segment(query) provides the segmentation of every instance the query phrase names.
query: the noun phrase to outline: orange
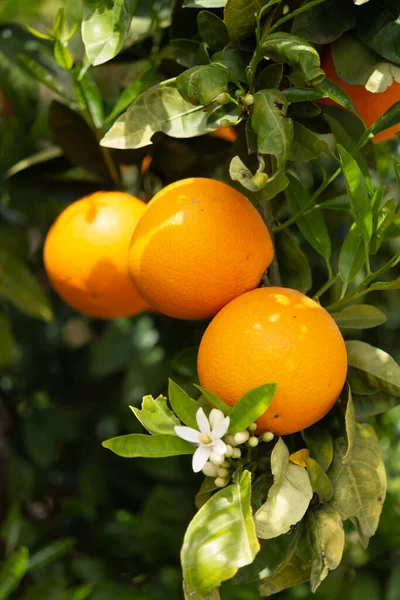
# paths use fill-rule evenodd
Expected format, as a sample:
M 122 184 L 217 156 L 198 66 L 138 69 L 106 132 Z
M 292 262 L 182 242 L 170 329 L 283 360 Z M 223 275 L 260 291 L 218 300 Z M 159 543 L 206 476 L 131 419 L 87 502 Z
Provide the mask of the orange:
M 231 127 L 226 127 L 218 129 L 210 133 L 209 135 L 225 140 L 229 142 L 235 142 L 237 138 L 237 134 L 234 128 L 230 126 Z
M 356 109 L 365 122 L 368 127 L 374 124 L 377 119 L 387 110 L 397 102 L 400 101 L 400 84 L 395 82 L 382 93 L 373 93 L 369 91 L 362 85 L 351 85 L 341 80 L 338 76 L 336 72 L 331 52 L 329 51 L 323 55 L 321 62 L 321 66 L 327 77 L 342 88 L 348 95 L 352 101 Z M 374 136 L 373 140 L 375 143 L 385 141 L 394 137 L 396 132 L 400 131 L 400 123 Z M 324 99 L 319 101 L 336 106 L 338 105 L 330 99 Z
M 154 196 L 133 234 L 129 258 L 129 268 L 138 291 L 153 307 L 170 316 L 185 319 L 203 319 L 215 315 L 224 305 L 237 296 L 256 287 L 273 258 L 273 248 L 270 235 L 259 213 L 247 198 L 227 184 L 208 178 L 190 178 L 170 184 Z
M 44 261 L 48 276 L 55 290 L 66 303 L 78 311 L 91 316 L 104 319 L 132 316 L 146 310 L 148 306 L 138 293 L 132 283 L 128 270 L 127 259 L 130 240 L 135 226 L 145 211 L 146 205 L 140 200 L 126 193 L 118 192 L 98 192 L 83 198 L 67 207 L 53 224 L 47 236 L 44 248 Z
M 233 407 L 246 392 L 267 383 L 277 382 L 277 388 L 271 404 L 265 413 L 256 421 L 260 431 L 270 431 L 279 435 L 294 433 L 310 426 L 319 420 L 332 408 L 344 385 L 347 369 L 347 358 L 345 344 L 336 323 L 324 308 L 314 301 L 296 290 L 277 287 L 268 287 L 251 291 L 235 299 L 221 310 L 207 328 L 201 342 L 198 357 L 198 372 L 201 385 L 218 396 L 229 405 Z

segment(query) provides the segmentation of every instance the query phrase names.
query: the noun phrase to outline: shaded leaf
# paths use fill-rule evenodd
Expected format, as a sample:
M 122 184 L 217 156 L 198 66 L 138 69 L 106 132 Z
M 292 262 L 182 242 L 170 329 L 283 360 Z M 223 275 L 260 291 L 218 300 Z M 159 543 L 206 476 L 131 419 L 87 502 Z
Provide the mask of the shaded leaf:
M 203 482 L 200 488 L 195 497 L 195 505 L 198 510 L 206 503 L 215 491 L 219 489 L 215 484 L 215 479 L 208 477 L 206 477 Z
M 310 512 L 308 519 L 311 531 L 311 535 L 314 553 L 310 579 L 312 592 L 314 593 L 330 571 L 335 569 L 339 566 L 343 554 L 345 539 L 343 524 L 338 512 L 330 507 L 324 507 L 318 510 Z
M 0 370 L 10 366 L 13 362 L 14 348 L 14 341 L 10 324 L 9 320 L 4 312 L 0 312 Z
M 383 390 L 395 397 L 400 397 L 400 367 L 389 354 L 362 341 L 353 340 L 346 342 L 347 353 L 348 357 L 348 364 L 359 377 L 367 382 L 371 388 L 378 390 Z
M 351 518 L 355 520 L 356 525 L 362 536 L 370 537 L 375 533 L 378 523 L 386 493 L 386 476 L 384 466 L 375 432 L 370 425 L 357 425 L 354 447 L 350 459 L 347 463 L 342 462 L 346 452 L 346 443 L 344 439 L 340 438 L 334 441 L 334 458 L 328 474 L 334 488 L 334 495 L 330 506 L 338 511 L 343 520 Z
M 119 456 L 130 458 L 142 457 L 147 458 L 160 458 L 188 454 L 194 454 L 195 446 L 176 436 L 170 435 L 129 434 L 128 435 L 112 438 L 102 443 L 103 447 L 109 449 Z
M 252 390 L 246 393 L 233 407 L 229 413 L 230 421 L 229 431 L 233 434 L 241 431 L 245 429 L 258 418 L 265 413 L 272 401 L 275 393 L 277 384 L 275 383 L 268 383 Z
M 346 440 L 347 445 L 343 460 L 345 463 L 351 455 L 354 445 L 356 426 L 354 406 L 353 403 L 351 389 L 347 382 L 346 382 L 341 394 L 334 408 L 339 419 L 339 425 L 341 429 L 341 434 Z
M 206 42 L 210 49 L 214 51 L 222 48 L 229 43 L 229 36 L 224 23 L 217 15 L 208 11 L 201 11 L 197 17 L 197 22 L 200 36 L 204 42 Z
M 338 39 L 332 45 L 332 56 L 336 72 L 339 78 L 345 82 L 354 85 L 365 85 L 374 67 L 381 59 L 376 53 L 372 51 L 359 40 L 351 33 L 347 33 Z M 352 60 L 347 60 L 351 54 Z
M 328 431 L 324 426 L 323 421 L 317 423 L 303 431 L 302 434 L 305 440 L 307 446 L 310 451 L 312 457 L 322 466 L 325 471 L 329 468 L 333 458 L 333 441 L 331 436 Z
M 275 247 L 278 260 L 279 270 L 283 286 L 289 288 L 296 289 L 305 294 L 311 289 L 312 283 L 312 275 L 310 266 L 307 258 L 294 237 L 288 229 L 285 229 L 275 235 Z
M 340 277 L 344 283 L 349 283 L 354 279 L 365 264 L 365 257 L 364 244 L 357 226 L 354 222 L 342 245 L 339 256 L 339 262 L 338 264 Z
M 387 319 L 385 313 L 373 305 L 362 304 L 356 305 L 345 308 L 339 313 L 332 314 L 332 315 L 339 327 L 347 329 L 366 329 L 376 327 L 384 323 Z
M 133 15 L 137 5 L 137 0 L 116 0 L 112 1 L 108 0 L 84 0 L 83 5 L 84 9 L 82 27 L 82 38 L 85 45 L 86 53 L 89 60 L 93 65 L 98 65 L 108 61 L 118 54 L 122 47 L 127 36 Z
M 341 106 L 355 113 L 357 112 L 351 99 L 343 89 L 337 84 L 326 78 L 321 82 L 316 85 L 316 89 L 335 102 Z
M 174 412 L 177 416 L 184 424 L 197 430 L 198 428 L 196 418 L 196 414 L 199 408 L 197 402 L 190 398 L 186 392 L 174 382 L 170 378 L 168 392 L 169 401 Z
M 277 156 L 283 160 L 287 158 L 293 138 L 293 124 L 292 120 L 286 118 L 286 112 L 288 103 L 284 95 L 278 90 L 263 90 L 258 92 L 254 96 L 254 100 L 253 111 L 251 119 L 251 126 L 258 137 L 257 144 L 257 148 L 260 153 L 267 154 L 271 154 Z
M 192 592 L 189 591 L 186 583 L 185 581 L 183 582 L 184 600 L 220 600 L 220 596 L 218 588 L 213 590 L 205 596 L 196 591 Z
M 66 93 L 59 79 L 50 70 L 34 59 L 24 53 L 18 54 L 18 61 L 21 67 L 30 75 L 35 79 L 44 85 L 68 102 L 72 101 L 71 100 Z
M 220 8 L 226 5 L 227 0 L 184 0 L 183 5 L 184 7 L 193 8 Z
M 244 471 L 237 482 L 214 494 L 195 516 L 189 525 L 185 535 L 181 555 L 183 574 L 190 592 L 196 591 L 207 595 L 223 581 L 232 577 L 240 567 L 251 564 L 260 547 L 256 537 L 252 515 L 250 499 L 251 491 L 251 475 L 249 471 Z
M 208 65 L 199 65 L 185 71 L 176 78 L 176 88 L 184 99 L 192 105 L 198 106 L 199 105 L 206 106 L 212 102 L 221 93 L 228 91 L 229 77 L 229 73 L 227 69 L 221 65 L 217 64 L 212 64 Z
M 275 5 L 277 0 L 227 0 L 224 13 L 224 20 L 230 37 L 233 42 L 241 41 L 245 39 L 254 32 L 256 23 L 256 15 L 264 5 L 270 3 Z
M 311 42 L 321 44 L 326 44 L 338 39 L 344 32 L 353 28 L 356 22 L 356 8 L 353 3 L 343 0 L 328 0 L 321 4 L 313 7 L 309 10 L 295 17 L 292 27 L 292 32 L 296 35 L 302 37 Z
M 294 135 L 288 156 L 288 160 L 295 162 L 308 162 L 318 157 L 323 152 L 323 142 L 311 131 L 298 122 L 294 122 Z
M 319 499 L 319 502 L 324 503 L 328 503 L 331 501 L 333 494 L 333 487 L 331 482 L 321 465 L 311 457 L 307 459 L 307 470 L 308 474 L 311 484 L 313 492 L 317 494 Z
M 273 63 L 264 68 L 259 74 L 256 78 L 255 83 L 256 92 L 263 89 L 279 89 L 283 74 L 283 63 Z M 285 94 L 286 90 L 281 91 Z
M 399 51 L 400 35 L 398 23 L 399 8 L 399 4 L 396 0 L 388 2 L 370 2 L 366 10 L 357 13 L 357 36 L 369 47 L 381 56 L 396 64 L 400 64 L 400 55 Z
M 140 410 L 137 408 L 132 406 L 130 407 L 141 424 L 152 434 L 169 434 L 174 435 L 174 427 L 180 425 L 180 421 L 168 407 L 166 397 L 160 396 L 155 399 L 150 395 L 148 395 L 143 397 L 142 406 Z
M 247 82 L 247 78 L 246 69 L 251 59 L 251 53 L 245 50 L 236 48 L 229 48 L 229 47 L 224 50 L 213 54 L 212 58 L 212 62 L 222 65 L 229 70 L 233 77 L 242 82 Z
M 28 567 L 29 571 L 36 570 L 48 566 L 70 552 L 77 542 L 74 538 L 63 538 L 45 545 L 30 556 Z
M 269 491 L 267 499 L 263 506 L 256 511 L 255 518 L 257 536 L 263 539 L 274 538 L 289 531 L 290 527 L 302 519 L 312 498 L 312 489 L 306 469 L 289 462 L 289 451 L 281 437 L 273 449 L 271 457 L 271 470 L 274 477 L 274 483 Z
M 355 412 L 357 419 L 364 420 L 371 416 L 374 416 L 390 410 L 400 404 L 400 398 L 389 394 L 383 391 L 374 391 L 376 392 L 365 394 L 352 393 Z

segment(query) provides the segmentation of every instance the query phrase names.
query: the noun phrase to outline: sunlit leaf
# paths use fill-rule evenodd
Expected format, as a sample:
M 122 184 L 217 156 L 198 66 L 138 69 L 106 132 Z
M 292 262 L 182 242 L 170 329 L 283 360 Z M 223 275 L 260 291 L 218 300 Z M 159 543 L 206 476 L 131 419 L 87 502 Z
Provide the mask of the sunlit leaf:
M 199 105 L 206 106 L 212 102 L 221 93 L 228 92 L 229 77 L 229 73 L 227 69 L 221 65 L 217 64 L 212 64 L 208 65 L 199 65 L 185 71 L 176 78 L 176 88 L 184 99 L 192 105 L 198 106 Z
M 385 313 L 373 305 L 361 304 L 360 305 L 356 305 L 345 308 L 339 313 L 332 314 L 332 315 L 339 327 L 347 329 L 366 329 L 376 327 L 384 323 L 387 319 Z
M 354 279 L 365 264 L 365 257 L 364 244 L 357 225 L 354 223 L 350 229 L 342 245 L 339 256 L 339 273 L 341 278 L 344 283 L 349 283 Z
M 263 90 L 256 93 L 254 97 L 253 113 L 251 119 L 251 125 L 258 138 L 257 144 L 258 152 L 266 154 L 271 154 L 277 156 L 283 160 L 287 158 L 293 138 L 293 124 L 292 120 L 286 118 L 286 111 L 288 106 L 288 102 L 282 93 L 278 90 Z
M 265 413 L 272 401 L 276 390 L 276 383 L 268 383 L 252 390 L 246 393 L 234 406 L 229 413 L 230 421 L 230 432 L 235 433 L 245 429 L 258 418 Z
M 169 401 L 174 412 L 185 425 L 193 428 L 198 429 L 196 418 L 196 414 L 199 408 L 198 404 L 192 399 L 188 395 L 183 389 L 170 379 L 169 384 L 168 393 Z
M 343 554 L 345 539 L 344 531 L 342 521 L 338 512 L 330 507 L 326 506 L 314 511 L 311 511 L 308 517 L 308 523 L 310 527 L 314 554 L 310 579 L 312 592 L 315 592 L 321 583 L 327 576 L 330 571 L 335 569 L 339 566 Z
M 383 390 L 396 397 L 400 397 L 400 367 L 389 354 L 362 341 L 355 340 L 353 341 L 347 341 L 346 345 L 349 365 L 360 378 L 368 383 L 370 387 L 376 390 Z
M 154 399 L 151 395 L 143 396 L 142 406 L 140 410 L 137 408 L 132 406 L 130 407 L 141 424 L 152 434 L 170 434 L 174 435 L 174 427 L 180 425 L 180 421 L 168 407 L 166 397 L 160 396 Z
M 160 458 L 188 454 L 194 454 L 195 446 L 175 435 L 157 435 L 135 434 L 128 434 L 128 435 L 116 437 L 103 442 L 103 447 L 109 449 L 118 455 L 127 458 L 143 457 L 146 458 Z
M 25 574 L 28 566 L 29 552 L 27 548 L 21 547 L 8 557 L 2 565 L 0 572 L 0 600 L 5 600 L 18 586 Z

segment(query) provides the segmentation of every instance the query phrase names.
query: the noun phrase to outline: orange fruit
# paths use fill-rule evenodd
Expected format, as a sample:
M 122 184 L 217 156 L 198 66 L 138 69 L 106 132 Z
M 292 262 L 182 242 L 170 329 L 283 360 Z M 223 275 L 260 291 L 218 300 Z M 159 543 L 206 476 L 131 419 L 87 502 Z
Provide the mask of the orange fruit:
M 373 93 L 369 91 L 362 85 L 351 85 L 341 80 L 338 76 L 335 69 L 332 53 L 328 51 L 323 56 L 321 60 L 321 67 L 325 72 L 327 78 L 331 80 L 342 88 L 348 95 L 352 101 L 356 109 L 365 122 L 368 127 L 372 126 L 375 122 L 383 113 L 400 100 L 400 84 L 394 81 L 383 93 Z M 374 136 L 373 141 L 377 143 L 393 138 L 400 129 L 400 123 Z M 330 99 L 323 99 L 318 101 L 337 106 L 335 102 Z
M 154 196 L 133 234 L 129 257 L 129 268 L 138 291 L 153 307 L 170 316 L 185 319 L 203 319 L 215 315 L 224 305 L 237 296 L 256 287 L 273 258 L 273 247 L 270 235 L 259 213 L 247 198 L 227 184 L 208 178 L 190 178 L 170 184 Z
M 46 238 L 44 249 L 44 262 L 51 284 L 59 295 L 66 303 L 80 312 L 94 317 L 106 319 L 133 316 L 149 308 L 147 304 L 140 296 L 133 285 L 128 271 L 127 256 L 132 233 L 138 221 L 145 211 L 146 205 L 140 200 L 126 193 L 118 192 L 98 192 L 81 199 L 67 207 L 53 224 Z
M 201 385 L 218 396 L 229 405 L 233 407 L 246 392 L 267 383 L 277 382 L 277 388 L 271 404 L 265 413 L 256 421 L 260 431 L 270 431 L 279 435 L 294 433 L 310 426 L 322 418 L 332 408 L 344 385 L 347 369 L 347 358 L 345 344 L 336 323 L 326 310 L 314 301 L 296 290 L 277 287 L 267 287 L 251 291 L 237 298 L 223 308 L 211 322 L 205 332 L 200 345 L 198 357 L 198 372 Z
M 228 127 L 220 128 L 210 133 L 210 135 L 227 141 L 230 142 L 235 142 L 237 138 L 237 134 L 234 128 L 230 126 L 231 127 Z

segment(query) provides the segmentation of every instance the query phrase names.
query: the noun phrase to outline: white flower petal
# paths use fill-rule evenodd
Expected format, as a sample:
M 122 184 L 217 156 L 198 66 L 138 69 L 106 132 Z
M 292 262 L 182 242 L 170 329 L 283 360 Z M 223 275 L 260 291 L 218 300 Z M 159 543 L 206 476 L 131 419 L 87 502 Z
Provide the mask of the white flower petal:
M 230 420 L 229 416 L 224 418 L 224 419 L 217 424 L 213 430 L 213 436 L 214 440 L 220 438 L 222 438 L 227 432 L 229 428 Z
M 193 443 L 200 444 L 200 435 L 199 431 L 189 427 L 179 426 L 175 426 L 174 428 L 176 435 L 185 440 Z
M 204 412 L 203 408 L 199 408 L 196 414 L 196 418 L 199 429 L 201 433 L 204 433 L 208 435 L 211 433 L 210 424 L 207 417 Z
M 224 415 L 222 411 L 216 408 L 212 409 L 209 415 L 209 420 L 212 430 L 216 427 L 218 423 L 219 423 L 224 419 Z
M 204 446 L 199 446 L 193 455 L 192 464 L 193 471 L 196 473 L 200 472 L 204 467 L 208 460 L 211 454 L 211 448 Z
M 227 447 L 225 443 L 222 440 L 218 439 L 214 442 L 214 443 L 212 447 L 212 451 L 217 454 L 219 455 L 223 455 L 226 453 Z

